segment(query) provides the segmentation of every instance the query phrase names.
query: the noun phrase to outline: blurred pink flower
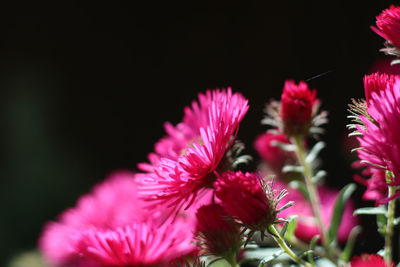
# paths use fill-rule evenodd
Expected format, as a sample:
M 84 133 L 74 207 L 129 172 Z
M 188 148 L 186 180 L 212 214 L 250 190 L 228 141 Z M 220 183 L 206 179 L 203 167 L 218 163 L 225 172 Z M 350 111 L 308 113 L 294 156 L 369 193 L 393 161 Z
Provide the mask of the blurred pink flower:
M 392 185 L 400 185 L 400 137 L 399 133 L 400 129 L 400 78 L 397 77 L 392 90 L 380 90 L 378 94 L 373 94 L 370 100 L 367 108 L 367 112 L 371 119 L 361 115 L 359 117 L 363 124 L 357 125 L 357 129 L 362 135 L 357 138 L 362 149 L 357 150 L 359 158 L 365 162 L 372 168 L 380 170 L 389 170 L 393 172 L 394 176 Z
M 300 191 L 291 188 L 287 185 L 281 182 L 274 180 L 274 186 L 278 189 L 286 188 L 288 190 L 288 194 L 282 204 L 287 201 L 294 201 L 294 205 L 279 213 L 280 217 L 286 218 L 293 215 L 298 215 L 297 220 L 297 226 L 295 234 L 299 239 L 309 242 L 314 236 L 318 234 L 322 237 L 312 211 L 309 204 Z M 320 199 L 321 209 L 321 215 L 323 224 L 328 228 L 330 225 L 333 215 L 335 202 L 339 192 L 331 189 L 325 186 L 318 187 L 318 194 Z M 346 241 L 353 227 L 355 227 L 358 223 L 358 219 L 355 215 L 353 217 L 354 207 L 353 201 L 348 201 L 343 213 L 342 221 L 338 230 L 338 241 L 342 243 Z
M 145 172 L 136 175 L 142 184 L 142 194 L 148 200 L 154 200 L 158 203 L 165 203 L 179 211 L 185 204 L 187 208 L 202 194 L 206 188 L 210 188 L 216 178 L 215 173 L 226 170 L 232 164 L 224 156 L 233 143 L 241 121 L 248 110 L 247 100 L 240 93 L 233 93 L 230 88 L 226 90 L 207 91 L 205 95 L 199 93 L 199 103 L 194 101 L 191 108 L 186 107 L 183 120 L 175 127 L 168 123 L 165 126 L 168 136 L 160 140 L 155 146 L 155 152 L 149 155 L 149 163 L 138 164 L 138 168 Z
M 296 161 L 294 152 L 287 152 L 283 150 L 279 147 L 273 144 L 277 142 L 285 144 L 291 144 L 287 136 L 283 134 L 267 132 L 260 135 L 255 139 L 254 146 L 256 150 L 260 156 L 268 165 L 272 169 L 274 173 L 281 174 L 282 167 L 289 161 Z
M 394 263 L 388 264 L 386 264 L 384 260 L 381 256 L 374 254 L 361 254 L 363 255 L 353 257 L 350 263 L 350 267 L 394 267 L 395 265 Z
M 393 5 L 391 5 L 390 8 L 383 10 L 383 12 L 376 17 L 376 27 L 372 26 L 370 28 L 382 37 L 388 42 L 392 45 L 396 47 L 400 47 L 400 8 Z
M 283 92 L 281 98 L 281 104 L 280 113 L 284 128 L 283 130 L 285 134 L 292 135 L 306 132 L 310 128 L 313 112 L 313 106 L 317 104 L 318 100 L 316 97 L 316 90 L 310 90 L 307 83 L 301 80 L 297 86 L 293 80 L 287 80 L 284 85 Z
M 123 172 L 116 172 L 103 182 L 95 186 L 90 193 L 82 196 L 77 202 L 76 206 L 68 209 L 61 214 L 56 222 L 50 222 L 45 225 L 43 232 L 39 240 L 39 246 L 44 256 L 49 263 L 53 265 L 66 265 L 75 267 L 80 266 L 102 266 L 92 259 L 88 258 L 82 256 L 82 239 L 88 232 L 99 232 L 116 231 L 116 229 L 137 223 L 145 224 L 150 220 L 163 222 L 168 214 L 168 210 L 164 208 L 156 207 L 152 210 L 148 210 L 144 209 L 144 202 L 138 198 L 138 190 L 133 173 L 125 171 Z M 190 233 L 193 228 L 192 220 L 188 220 L 188 223 L 184 229 Z
M 193 251 L 192 239 L 193 237 L 191 232 L 187 230 L 187 223 L 180 218 L 176 218 L 173 222 L 168 221 L 163 224 L 150 220 L 143 222 L 134 222 L 128 225 L 109 230 L 89 229 L 83 233 L 78 246 L 80 255 L 84 258 L 92 260 L 102 266 L 112 266 L 116 267 L 135 266 L 169 266 L 169 261 L 180 257 Z
M 246 227 L 252 230 L 264 230 L 275 221 L 276 215 L 276 211 L 274 203 L 274 199 L 272 199 L 272 192 L 268 195 L 263 186 L 259 177 L 252 173 L 243 173 L 240 171 L 234 172 L 230 171 L 220 175 L 214 184 L 216 197 L 220 200 L 220 203 L 226 212 Z

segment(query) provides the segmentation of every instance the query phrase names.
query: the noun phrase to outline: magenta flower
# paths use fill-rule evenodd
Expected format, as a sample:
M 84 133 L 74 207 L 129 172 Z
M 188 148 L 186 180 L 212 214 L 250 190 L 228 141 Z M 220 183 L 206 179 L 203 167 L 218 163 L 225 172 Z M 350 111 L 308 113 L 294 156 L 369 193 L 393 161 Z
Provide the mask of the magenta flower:
M 398 134 L 400 129 L 400 100 L 400 79 L 397 77 L 392 90 L 382 90 L 376 94 L 372 94 L 372 99 L 370 99 L 367 109 L 368 117 L 362 115 L 358 116 L 363 124 L 357 124 L 357 130 L 363 135 L 357 138 L 362 149 L 357 150 L 358 155 L 361 160 L 369 164 L 371 168 L 382 170 L 388 170 L 392 172 L 394 176 L 391 184 L 396 185 L 400 185 L 400 135 Z
M 177 211 L 185 204 L 188 208 L 207 188 L 211 188 L 218 172 L 223 171 L 231 167 L 232 162 L 226 156 L 227 152 L 231 147 L 236 136 L 240 123 L 248 109 L 247 100 L 239 93 L 232 94 L 231 89 L 207 91 L 205 95 L 199 93 L 199 103 L 193 102 L 191 108 L 186 107 L 183 121 L 174 127 L 167 123 L 165 128 L 168 135 L 159 141 L 155 146 L 155 152 L 149 155 L 150 164 L 145 163 L 138 166 L 144 173 L 136 174 L 142 183 L 143 195 L 148 200 L 152 200 L 174 206 Z
M 396 47 L 400 47 L 400 8 L 393 5 L 391 5 L 389 9 L 385 9 L 381 14 L 376 17 L 376 27 L 372 26 L 370 28 L 382 37 L 388 42 L 392 45 Z
M 293 206 L 281 212 L 279 216 L 286 218 L 293 215 L 298 215 L 297 219 L 297 226 L 295 234 L 298 238 L 307 242 L 310 242 L 314 236 L 318 234 L 321 236 L 317 222 L 314 217 L 308 201 L 304 197 L 300 191 L 289 188 L 286 184 L 275 180 L 274 184 L 277 189 L 287 188 L 288 194 L 285 200 L 294 202 Z M 333 216 L 335 202 L 339 192 L 328 188 L 324 186 L 318 187 L 318 194 L 320 199 L 321 209 L 321 217 L 323 224 L 329 227 Z M 354 209 L 354 205 L 352 201 L 348 201 L 344 210 L 341 223 L 338 232 L 338 241 L 342 243 L 346 241 L 353 227 L 355 227 L 358 223 L 358 218 L 353 215 Z
M 297 86 L 294 81 L 290 80 L 285 81 L 283 92 L 281 98 L 281 104 L 280 113 L 283 124 L 283 130 L 285 134 L 291 135 L 296 134 L 303 133 L 307 132 L 311 125 L 312 118 L 313 112 L 313 107 L 318 103 L 318 99 L 316 97 L 316 90 L 310 90 L 307 83 L 301 80 Z
M 230 171 L 220 175 L 214 184 L 215 188 L 215 193 L 225 211 L 231 216 L 237 220 L 246 227 L 252 230 L 258 231 L 256 230 L 264 231 L 270 224 L 274 223 L 277 215 L 276 204 L 273 198 L 273 192 L 266 192 L 266 189 L 263 187 L 261 179 L 253 173 L 242 173 L 241 171 L 235 172 Z
M 217 256 L 226 257 L 233 253 L 236 253 L 242 243 L 240 235 L 240 227 L 230 219 L 228 215 L 219 204 L 211 204 L 200 207 L 197 211 L 196 215 L 197 219 L 197 223 L 196 232 L 199 246 L 204 252 L 204 254 L 209 254 Z
M 181 219 L 176 219 L 173 223 L 169 222 L 162 224 L 149 220 L 145 222 L 134 222 L 126 226 L 109 230 L 89 229 L 82 234 L 78 247 L 81 257 L 92 260 L 102 266 L 126 267 L 127 266 L 168 266 L 169 261 L 173 260 L 189 253 L 193 250 L 191 232 L 186 230 L 188 224 Z
M 377 93 L 377 94 L 382 90 L 392 90 L 395 80 L 396 77 L 399 77 L 396 75 L 374 73 L 370 75 L 365 75 L 363 80 L 364 82 L 365 97 L 368 104 L 369 101 L 372 97 L 372 93 Z
M 394 263 L 388 264 L 386 264 L 384 260 L 381 256 L 374 254 L 361 254 L 363 255 L 353 257 L 350 263 L 350 267 L 394 267 L 395 265 Z
M 103 266 L 93 258 L 82 256 L 82 241 L 88 232 L 111 232 L 123 227 L 127 227 L 133 223 L 142 224 L 146 225 L 149 220 L 160 221 L 164 221 L 169 212 L 166 208 L 155 208 L 152 210 L 145 210 L 143 201 L 138 198 L 138 189 L 132 173 L 128 172 L 119 172 L 114 174 L 103 182 L 95 186 L 92 192 L 81 197 L 74 208 L 68 209 L 61 214 L 56 222 L 50 222 L 45 225 L 44 230 L 39 241 L 39 246 L 45 258 L 51 265 L 62 266 L 91 266 L 96 267 Z M 194 226 L 190 219 L 185 227 L 182 231 L 182 235 L 186 236 L 185 231 L 191 232 Z M 147 227 L 153 227 L 152 224 Z

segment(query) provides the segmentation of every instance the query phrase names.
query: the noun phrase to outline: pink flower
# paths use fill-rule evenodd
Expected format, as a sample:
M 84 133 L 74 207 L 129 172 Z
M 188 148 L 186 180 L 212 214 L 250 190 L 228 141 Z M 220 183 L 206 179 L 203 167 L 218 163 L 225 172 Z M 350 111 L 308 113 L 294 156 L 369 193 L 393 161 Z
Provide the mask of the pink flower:
M 232 220 L 229 220 L 229 216 L 219 204 L 208 204 L 210 205 L 203 206 L 199 208 L 196 215 L 197 219 L 197 223 L 196 232 L 198 236 L 198 245 L 204 250 L 205 254 L 209 254 L 223 257 L 228 256 L 227 254 L 237 251 L 241 244 L 240 230 L 239 225 L 235 224 Z
M 266 192 L 261 183 L 261 179 L 252 173 L 247 173 L 243 174 L 241 171 L 235 172 L 229 171 L 221 175 L 214 184 L 215 189 L 215 193 L 225 211 L 230 215 L 239 221 L 243 225 L 252 230 L 264 230 L 276 220 L 276 206 L 273 199 Z
M 91 193 L 82 196 L 78 201 L 76 206 L 65 211 L 61 214 L 56 222 L 50 222 L 45 225 L 44 230 L 39 241 L 39 246 L 44 256 L 49 263 L 53 265 L 60 266 L 66 265 L 75 267 L 80 266 L 91 266 L 95 267 L 104 266 L 95 261 L 95 259 L 82 256 L 82 240 L 88 231 L 97 232 L 101 232 L 114 231 L 119 228 L 136 223 L 146 224 L 148 220 L 163 221 L 168 214 L 168 210 L 159 207 L 152 210 L 145 210 L 143 201 L 138 198 L 138 189 L 132 173 L 128 172 L 117 172 L 103 182 L 95 186 Z M 190 234 L 192 226 L 188 223 L 185 228 Z
M 237 133 L 240 123 L 248 109 L 247 100 L 239 93 L 232 94 L 231 89 L 207 91 L 205 95 L 199 93 L 199 103 L 193 102 L 191 108 L 185 108 L 185 114 L 182 122 L 175 127 L 166 123 L 166 129 L 168 136 L 160 140 L 155 146 L 155 152 L 149 155 L 150 164 L 139 164 L 139 168 L 146 173 L 136 174 L 142 183 L 143 194 L 145 198 L 173 206 L 179 211 L 185 203 L 188 208 L 196 198 L 204 193 L 205 189 L 212 187 L 212 183 L 216 178 L 215 174 L 230 167 L 231 161 L 224 156 L 232 145 Z
M 399 77 L 396 75 L 374 73 L 370 75 L 365 75 L 363 80 L 364 82 L 364 87 L 366 100 L 368 103 L 371 98 L 372 98 L 372 94 L 373 92 L 377 93 L 381 90 L 392 90 L 395 80 L 396 77 Z
M 176 219 L 173 223 L 169 222 L 162 224 L 151 220 L 144 222 L 134 222 L 128 225 L 110 230 L 89 229 L 83 233 L 78 246 L 80 254 L 83 258 L 92 260 L 102 266 L 113 266 L 117 267 L 134 266 L 168 266 L 169 261 L 190 253 L 193 249 L 192 244 L 192 234 L 186 230 L 187 224 L 181 219 Z
M 360 115 L 359 117 L 363 124 L 357 125 L 357 130 L 363 135 L 357 138 L 362 149 L 356 150 L 360 159 L 369 164 L 371 168 L 382 170 L 389 170 L 393 172 L 394 176 L 393 180 L 391 184 L 396 185 L 400 185 L 400 135 L 398 134 L 400 130 L 400 79 L 397 77 L 392 90 L 381 90 L 376 94 L 372 94 L 372 99 L 370 99 L 367 109 L 367 113 L 370 118 Z
M 295 234 L 299 239 L 309 242 L 314 236 L 318 234 L 322 236 L 309 204 L 300 191 L 292 189 L 283 183 L 277 181 L 273 182 L 277 189 L 287 188 L 288 194 L 285 199 L 287 201 L 293 201 L 294 205 L 281 212 L 280 211 L 280 216 L 286 218 L 293 215 L 298 215 L 297 219 L 297 226 Z M 330 225 L 334 210 L 334 205 L 339 192 L 328 188 L 324 186 L 318 187 L 318 193 L 321 203 L 321 215 L 323 224 L 328 228 Z M 338 230 L 338 241 L 342 243 L 346 241 L 353 227 L 354 227 L 358 224 L 358 220 L 356 216 L 353 216 L 354 209 L 354 205 L 352 201 L 349 201 L 345 207 L 342 219 L 341 224 Z
M 295 155 L 293 153 L 289 153 L 283 150 L 279 147 L 273 144 L 277 142 L 285 144 L 291 144 L 291 143 L 286 135 L 277 133 L 276 134 L 271 132 L 266 132 L 266 133 L 259 135 L 254 142 L 254 146 L 256 150 L 261 157 L 268 165 L 274 172 L 280 174 L 283 167 L 288 161 L 295 159 Z
M 388 42 L 392 45 L 396 47 L 400 47 L 400 8 L 393 5 L 391 5 L 389 9 L 385 9 L 381 14 L 376 17 L 376 24 L 377 28 L 373 26 L 370 28 L 382 37 Z
M 350 266 L 351 267 L 394 267 L 395 265 L 394 263 L 388 264 L 386 264 L 384 260 L 381 256 L 373 254 L 363 254 L 360 256 L 354 256 L 351 261 Z
M 281 105 L 280 112 L 281 118 L 283 122 L 284 132 L 289 135 L 303 133 L 307 132 L 311 124 L 312 117 L 313 113 L 313 107 L 318 103 L 318 99 L 316 97 L 316 90 L 309 90 L 308 84 L 301 80 L 297 86 L 293 80 L 286 80 L 281 98 Z

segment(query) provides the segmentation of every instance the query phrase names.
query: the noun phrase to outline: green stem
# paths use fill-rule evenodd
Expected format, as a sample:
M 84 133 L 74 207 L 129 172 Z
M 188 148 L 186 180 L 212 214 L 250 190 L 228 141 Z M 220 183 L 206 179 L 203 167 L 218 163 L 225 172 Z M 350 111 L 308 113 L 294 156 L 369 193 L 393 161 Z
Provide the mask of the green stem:
M 306 152 L 303 146 L 303 136 L 296 136 L 292 138 L 294 142 L 293 142 L 296 146 L 296 154 L 299 162 L 304 169 L 304 178 L 307 189 L 310 199 L 309 198 L 310 205 L 319 228 L 322 234 L 322 241 L 323 245 L 327 251 L 330 251 L 328 242 L 327 233 L 325 228 L 323 224 L 320 212 L 321 210 L 321 206 L 316 186 L 315 185 L 312 180 L 312 171 L 311 164 L 307 163 L 306 158 Z
M 392 261 L 392 241 L 393 231 L 395 211 L 395 199 L 389 201 L 388 205 L 387 220 L 387 224 L 385 234 L 384 258 L 387 265 L 390 265 Z M 389 198 L 393 196 L 394 195 L 396 190 L 395 186 L 388 186 L 388 194 Z
M 313 267 L 313 265 L 305 261 L 297 256 L 290 248 L 286 243 L 284 239 L 280 236 L 280 234 L 272 224 L 268 227 L 268 230 L 271 234 L 273 238 L 278 244 L 285 252 L 291 259 L 297 263 L 307 267 Z
M 239 266 L 236 259 L 236 252 L 233 252 L 232 250 L 232 252 L 228 254 L 225 258 L 226 261 L 233 267 L 239 267 Z

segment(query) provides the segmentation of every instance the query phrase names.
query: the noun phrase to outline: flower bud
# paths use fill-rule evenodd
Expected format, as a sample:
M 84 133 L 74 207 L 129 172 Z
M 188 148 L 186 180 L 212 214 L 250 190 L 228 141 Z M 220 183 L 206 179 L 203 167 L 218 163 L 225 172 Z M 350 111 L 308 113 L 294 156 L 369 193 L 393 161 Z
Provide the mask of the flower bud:
M 374 73 L 370 75 L 365 75 L 363 80 L 364 84 L 365 96 L 367 103 L 372 97 L 372 93 L 374 92 L 378 94 L 380 90 L 384 90 L 388 88 L 392 90 L 395 80 L 396 75 Z
M 316 97 L 316 90 L 309 90 L 308 84 L 301 80 L 297 86 L 293 80 L 286 80 L 281 98 L 280 116 L 283 123 L 283 129 L 284 133 L 290 136 L 299 134 L 306 135 L 311 125 L 313 114 L 313 107 L 318 103 L 318 99 Z
M 224 257 L 231 255 L 237 251 L 241 245 L 240 228 L 238 224 L 229 219 L 229 216 L 219 204 L 208 204 L 210 205 L 203 206 L 198 209 L 196 214 L 197 222 L 196 230 L 198 242 L 198 246 L 207 254 Z
M 231 171 L 222 174 L 214 184 L 217 198 L 221 200 L 221 204 L 227 213 L 233 217 L 246 227 L 254 231 L 260 230 L 261 231 L 265 230 L 268 226 L 274 223 L 277 213 L 276 208 L 276 204 L 274 201 L 272 192 L 267 193 L 263 187 L 261 181 L 261 179 L 252 173 L 233 172 Z

